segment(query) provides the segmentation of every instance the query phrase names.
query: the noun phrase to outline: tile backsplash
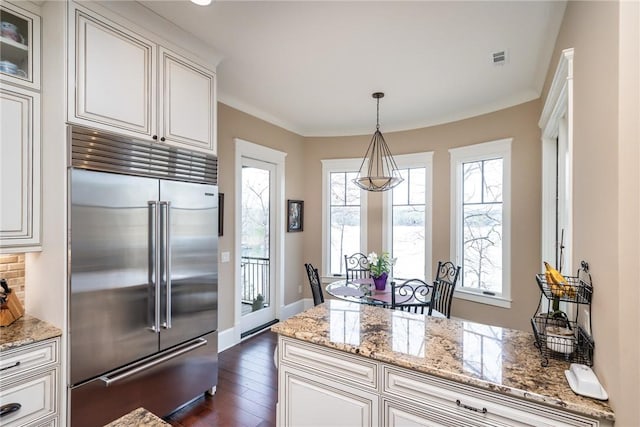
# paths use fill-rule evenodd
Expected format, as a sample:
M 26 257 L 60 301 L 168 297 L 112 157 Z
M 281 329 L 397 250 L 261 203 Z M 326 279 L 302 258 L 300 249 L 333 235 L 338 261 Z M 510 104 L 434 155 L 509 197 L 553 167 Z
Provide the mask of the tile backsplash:
M 25 255 L 22 253 L 18 254 L 0 255 L 0 278 L 6 279 L 9 287 L 16 295 L 24 306 L 25 300 Z

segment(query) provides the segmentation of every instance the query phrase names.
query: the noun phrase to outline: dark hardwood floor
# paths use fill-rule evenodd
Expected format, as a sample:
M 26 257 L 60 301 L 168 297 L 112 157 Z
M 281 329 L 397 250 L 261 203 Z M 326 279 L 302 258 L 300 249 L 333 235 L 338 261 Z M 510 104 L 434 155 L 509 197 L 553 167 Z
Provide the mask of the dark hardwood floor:
M 166 421 L 174 426 L 193 426 L 212 427 L 216 426 L 235 427 L 268 427 L 275 426 L 275 421 L 277 394 L 277 372 L 273 363 L 273 353 L 277 343 L 277 335 L 268 330 L 248 339 L 237 345 L 219 354 L 219 376 L 217 390 L 214 396 L 205 396 L 167 417 Z

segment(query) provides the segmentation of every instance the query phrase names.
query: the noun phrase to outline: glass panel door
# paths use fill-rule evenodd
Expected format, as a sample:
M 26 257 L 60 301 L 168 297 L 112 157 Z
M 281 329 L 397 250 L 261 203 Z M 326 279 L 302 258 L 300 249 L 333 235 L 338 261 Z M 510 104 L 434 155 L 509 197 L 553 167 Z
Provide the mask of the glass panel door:
M 244 333 L 269 323 L 275 319 L 275 307 L 274 268 L 273 256 L 274 252 L 274 221 L 273 208 L 275 184 L 275 165 L 252 159 L 242 158 L 241 215 L 241 261 L 240 272 L 242 331 Z
M 0 74 L 3 78 L 8 76 L 10 80 L 15 79 L 29 82 L 33 81 L 32 71 L 33 67 L 32 61 L 33 55 L 32 37 L 33 33 L 33 18 L 25 13 L 20 13 L 18 8 L 10 7 L 4 3 L 0 8 Z

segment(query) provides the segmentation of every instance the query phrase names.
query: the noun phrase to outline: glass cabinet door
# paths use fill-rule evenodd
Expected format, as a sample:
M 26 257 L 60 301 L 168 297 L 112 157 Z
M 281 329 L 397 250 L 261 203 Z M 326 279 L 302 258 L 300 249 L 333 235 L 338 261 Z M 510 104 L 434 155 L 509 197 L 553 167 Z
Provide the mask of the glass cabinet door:
M 39 89 L 39 74 L 40 18 L 30 11 L 3 1 L 0 8 L 0 79 L 13 83 Z M 38 61 L 36 65 L 33 60 Z

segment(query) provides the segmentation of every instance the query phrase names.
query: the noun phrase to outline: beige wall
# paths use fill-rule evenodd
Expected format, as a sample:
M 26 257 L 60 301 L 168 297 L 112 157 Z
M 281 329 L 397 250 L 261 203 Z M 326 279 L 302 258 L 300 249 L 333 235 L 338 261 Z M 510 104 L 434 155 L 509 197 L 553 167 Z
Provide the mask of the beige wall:
M 537 124 L 541 111 L 541 103 L 537 100 L 489 114 L 448 124 L 402 132 L 385 133 L 385 137 L 393 153 L 397 155 L 426 151 L 434 151 L 433 200 L 433 250 L 432 265 L 437 265 L 437 260 L 450 260 L 450 206 L 449 149 L 513 136 L 512 159 L 512 248 L 511 252 L 512 274 L 511 278 L 513 303 L 510 310 L 462 300 L 455 300 L 452 315 L 480 322 L 526 330 L 530 330 L 529 319 L 535 310 L 539 296 L 534 274 L 540 270 L 540 174 L 541 152 L 540 131 Z M 307 208 L 306 221 L 308 231 L 305 237 L 305 257 L 320 267 L 322 261 L 321 244 L 321 187 L 321 159 L 362 157 L 372 135 L 350 137 L 310 138 L 305 139 L 306 201 Z M 378 193 L 368 193 L 368 250 L 381 251 L 382 196 Z
M 613 403 L 616 409 L 620 425 L 640 425 L 640 365 L 640 288 L 637 284 L 637 267 L 640 263 L 640 175 L 639 171 L 640 159 L 640 2 L 623 2 L 620 6 L 620 56 L 619 73 L 620 77 L 619 90 L 619 139 L 620 145 L 618 150 L 619 166 L 619 199 L 618 208 L 619 222 L 618 227 L 620 260 L 618 264 L 619 278 L 622 287 L 619 293 L 620 309 L 617 318 L 620 347 L 615 364 L 620 367 L 621 378 Z
M 640 359 L 640 341 L 638 308 L 640 300 L 637 283 L 638 251 L 638 163 L 638 23 L 638 2 L 569 2 L 559 36 L 545 87 L 549 86 L 561 49 L 574 47 L 574 214 L 573 265 L 583 259 L 589 262 L 594 285 L 592 319 L 595 344 L 595 370 L 608 392 L 620 426 L 640 426 L 640 414 L 638 409 L 640 378 L 637 364 Z
M 234 327 L 234 285 L 236 281 L 234 267 L 235 240 L 233 232 L 236 226 L 235 219 L 235 194 L 236 190 L 235 173 L 235 151 L 234 138 L 238 138 L 287 153 L 285 164 L 285 199 L 296 199 L 305 200 L 303 182 L 305 177 L 303 159 L 304 146 L 302 137 L 225 105 L 218 103 L 218 129 L 219 191 L 225 194 L 224 219 L 224 233 L 219 242 L 219 252 L 228 251 L 231 256 L 230 263 L 219 263 L 219 331 Z M 298 286 L 308 287 L 304 270 L 303 241 L 309 231 L 305 222 L 303 232 L 285 234 L 284 304 L 289 304 L 302 298 L 302 294 L 298 294 Z

